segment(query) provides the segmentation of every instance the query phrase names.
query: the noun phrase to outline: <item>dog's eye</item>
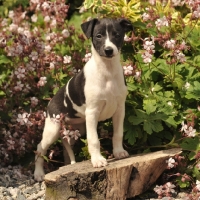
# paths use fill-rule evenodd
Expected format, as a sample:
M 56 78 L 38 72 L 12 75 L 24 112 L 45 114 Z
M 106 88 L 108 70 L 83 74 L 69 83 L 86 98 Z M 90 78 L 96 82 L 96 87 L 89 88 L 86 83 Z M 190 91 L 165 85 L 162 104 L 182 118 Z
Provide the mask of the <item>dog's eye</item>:
M 101 40 L 102 36 L 101 34 L 97 34 L 96 36 L 99 40 L 100 38 Z
M 115 36 L 115 38 L 120 38 L 121 37 L 119 33 L 116 33 Z

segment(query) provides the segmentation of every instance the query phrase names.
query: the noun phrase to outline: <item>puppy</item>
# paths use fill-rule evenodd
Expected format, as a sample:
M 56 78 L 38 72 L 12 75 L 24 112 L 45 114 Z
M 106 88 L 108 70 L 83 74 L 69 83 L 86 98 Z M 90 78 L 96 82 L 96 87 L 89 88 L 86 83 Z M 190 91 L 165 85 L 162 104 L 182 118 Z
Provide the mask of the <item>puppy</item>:
M 41 142 L 37 145 L 37 151 L 40 156 L 36 155 L 34 178 L 38 181 L 42 181 L 44 176 L 43 164 L 44 160 L 40 155 L 45 155 L 48 148 L 53 143 L 59 138 L 60 123 L 56 122 L 52 120 L 53 116 L 58 115 L 62 113 L 65 117 L 66 123 L 72 125 L 74 129 L 79 129 L 82 135 L 85 131 L 84 128 L 86 124 L 87 139 L 89 152 L 91 156 L 91 160 L 93 167 L 103 167 L 107 165 L 107 160 L 100 154 L 100 144 L 97 133 L 97 125 L 99 121 L 103 121 L 109 118 L 112 118 L 113 124 L 113 155 L 118 159 L 128 157 L 128 153 L 124 149 L 122 145 L 123 135 L 123 123 L 125 112 L 125 101 L 127 93 L 122 67 L 120 63 L 120 52 L 124 39 L 125 33 L 132 30 L 133 28 L 130 22 L 125 19 L 107 19 L 109 18 L 99 19 L 96 18 L 82 24 L 81 27 L 87 38 L 91 38 L 92 42 L 92 48 L 91 46 L 92 55 L 91 59 L 87 62 L 83 69 L 79 73 L 69 80 L 67 84 L 59 90 L 49 103 L 47 110 L 47 116 L 45 121 L 45 125 Z M 75 159 L 74 154 L 70 145 L 66 140 L 62 140 L 63 144 L 67 151 L 71 161 L 71 164 L 75 163 Z

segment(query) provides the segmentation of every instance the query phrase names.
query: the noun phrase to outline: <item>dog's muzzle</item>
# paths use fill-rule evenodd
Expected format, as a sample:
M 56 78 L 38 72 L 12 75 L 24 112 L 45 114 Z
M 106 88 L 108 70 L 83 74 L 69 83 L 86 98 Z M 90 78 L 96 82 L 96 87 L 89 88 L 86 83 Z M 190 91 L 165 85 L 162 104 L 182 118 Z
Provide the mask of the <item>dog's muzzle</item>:
M 108 46 L 108 48 L 107 46 L 104 50 L 106 56 L 108 57 L 112 57 L 113 56 L 113 52 L 114 52 L 113 48 Z

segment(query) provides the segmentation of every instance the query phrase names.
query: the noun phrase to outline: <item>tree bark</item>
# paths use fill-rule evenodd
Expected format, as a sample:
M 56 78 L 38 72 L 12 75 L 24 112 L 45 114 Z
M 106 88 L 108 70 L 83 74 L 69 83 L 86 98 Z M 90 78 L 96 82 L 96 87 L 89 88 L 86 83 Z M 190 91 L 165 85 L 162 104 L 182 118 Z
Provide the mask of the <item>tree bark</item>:
M 62 167 L 58 170 L 45 175 L 46 191 L 46 199 L 53 200 L 64 200 L 72 198 L 79 200 L 124 200 L 127 198 L 133 197 L 142 193 L 146 191 L 157 179 L 166 168 L 167 166 L 166 160 L 169 158 L 181 153 L 181 149 L 177 148 L 175 149 L 165 150 L 152 153 L 130 156 L 129 158 L 118 160 L 113 159 L 108 161 L 109 162 L 108 166 L 100 168 L 93 168 L 90 161 L 85 161 L 71 165 L 69 165 Z

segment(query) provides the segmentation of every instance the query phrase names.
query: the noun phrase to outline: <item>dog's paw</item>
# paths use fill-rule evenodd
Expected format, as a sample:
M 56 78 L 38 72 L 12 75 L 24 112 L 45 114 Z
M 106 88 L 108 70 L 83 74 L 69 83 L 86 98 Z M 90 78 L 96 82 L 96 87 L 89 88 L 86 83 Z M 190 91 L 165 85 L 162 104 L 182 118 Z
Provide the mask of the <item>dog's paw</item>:
M 43 169 L 35 169 L 34 175 L 34 179 L 39 182 L 43 181 L 44 179 L 45 174 Z
M 97 168 L 102 167 L 104 167 L 108 164 L 106 160 L 103 156 L 100 156 L 96 157 L 92 157 L 91 160 L 93 167 Z
M 120 159 L 128 157 L 129 155 L 127 151 L 123 149 L 119 149 L 121 150 L 117 150 L 113 151 L 113 154 L 116 159 Z

